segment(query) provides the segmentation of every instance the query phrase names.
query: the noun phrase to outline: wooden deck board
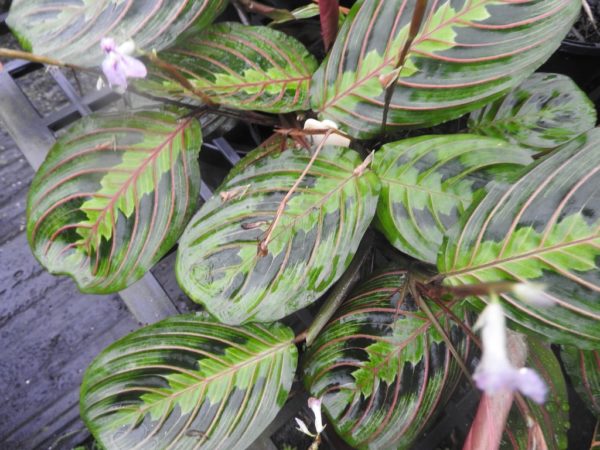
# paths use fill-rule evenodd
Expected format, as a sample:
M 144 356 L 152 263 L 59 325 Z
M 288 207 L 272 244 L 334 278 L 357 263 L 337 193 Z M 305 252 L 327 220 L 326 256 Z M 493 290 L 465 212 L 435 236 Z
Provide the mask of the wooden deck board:
M 83 430 L 83 425 L 78 416 L 78 390 L 84 370 L 99 351 L 121 336 L 139 326 L 117 295 L 105 296 L 81 295 L 70 278 L 50 276 L 37 262 L 29 250 L 24 231 L 27 190 L 34 172 L 8 135 L 0 130 L 0 402 L 0 449 L 21 449 L 46 448 L 65 435 L 55 448 L 69 448 L 81 438 L 81 434 L 68 435 L 72 431 Z

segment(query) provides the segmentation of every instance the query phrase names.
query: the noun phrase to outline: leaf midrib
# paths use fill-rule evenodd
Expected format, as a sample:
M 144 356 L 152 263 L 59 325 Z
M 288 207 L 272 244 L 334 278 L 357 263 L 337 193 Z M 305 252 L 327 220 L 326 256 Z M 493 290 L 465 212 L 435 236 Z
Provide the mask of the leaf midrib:
M 600 239 L 600 236 L 594 234 L 594 235 L 569 242 L 557 244 L 546 248 L 539 248 L 520 254 L 496 260 L 476 266 L 466 267 L 462 269 L 455 271 L 443 273 L 441 274 L 446 278 L 478 271 L 494 267 L 501 266 L 506 263 L 515 261 L 539 254 L 550 252 L 573 246 L 590 242 L 596 239 Z
M 89 229 L 91 230 L 90 234 L 82 243 L 88 242 L 90 245 L 92 241 L 91 237 L 96 235 L 98 227 L 104 219 L 109 211 L 113 210 L 118 199 L 125 195 L 133 182 L 135 182 L 151 161 L 155 161 L 168 144 L 172 143 L 176 138 L 188 125 L 191 121 L 191 119 L 187 119 L 187 120 L 178 125 L 177 128 L 167 135 L 166 139 L 153 151 L 143 161 L 136 169 L 132 171 L 130 176 L 124 181 L 122 186 L 111 196 L 106 205 L 99 213 L 93 224 Z M 115 230 L 111 225 L 111 233 Z
M 287 341 L 270 348 L 265 353 L 260 353 L 253 357 L 239 364 L 235 364 L 224 370 L 218 372 L 174 393 L 161 398 L 154 402 L 148 403 L 144 403 L 144 406 L 131 413 L 138 416 L 146 413 L 150 408 L 154 407 L 157 403 L 165 401 L 172 402 L 175 398 L 179 397 L 189 391 L 197 389 L 202 385 L 207 384 L 216 379 L 227 376 L 232 373 L 239 371 L 243 368 L 254 364 L 258 364 L 264 360 L 274 356 L 282 350 L 284 350 L 293 344 L 293 339 Z M 144 367 L 137 367 L 135 368 L 110 374 L 111 377 L 120 375 L 129 372 L 144 369 Z M 197 400 L 203 401 L 204 397 Z M 90 405 L 87 410 L 92 409 Z M 110 413 L 117 411 L 111 410 Z M 118 395 L 118 393 L 111 395 Z M 102 412 L 99 416 L 103 415 Z
M 447 196 L 453 198 L 462 203 L 464 202 L 464 199 L 454 194 L 448 192 L 431 190 L 421 186 L 414 184 L 408 184 L 400 182 L 396 179 L 392 179 L 384 177 L 380 177 L 381 180 L 389 183 L 398 185 L 403 187 L 407 189 L 413 189 L 425 192 L 429 194 L 434 195 Z
M 242 87 L 251 87 L 267 85 L 288 84 L 295 82 L 311 81 L 312 75 L 307 74 L 301 76 L 297 76 L 293 74 L 287 74 L 288 76 L 284 78 L 279 78 L 275 79 L 264 74 L 266 79 L 262 81 L 252 82 L 242 81 L 239 83 L 224 85 L 226 84 L 219 84 L 206 78 L 201 76 L 198 72 L 191 69 L 186 69 L 172 62 L 170 64 L 177 69 L 192 76 L 195 79 L 190 79 L 191 83 L 197 80 L 201 82 L 203 81 L 210 86 L 199 86 L 202 87 L 217 90 L 217 88 L 224 89 L 230 89 Z M 198 56 L 198 55 L 180 50 L 171 52 L 174 54 L 178 54 L 186 56 Z M 178 84 L 181 84 L 176 80 L 170 77 L 169 80 L 171 80 Z M 230 75 L 225 72 L 220 72 L 219 75 Z M 244 80 L 244 78 L 238 75 L 240 80 Z
M 343 91 L 338 93 L 329 101 L 318 109 L 322 112 L 336 103 L 358 87 L 374 77 L 384 68 L 389 65 L 397 55 L 394 54 L 388 58 L 383 55 L 384 58 L 382 63 L 373 70 L 367 74 L 362 79 Z M 447 20 L 441 23 L 436 27 L 417 37 L 409 46 L 406 53 L 405 62 L 408 61 L 415 46 L 423 42 L 428 36 L 451 23 L 456 21 L 455 19 L 469 12 L 476 7 L 479 7 L 483 4 L 490 2 L 489 0 L 484 0 L 480 3 L 470 4 L 471 7 L 461 11 Z M 343 64 L 345 65 L 346 61 L 345 58 Z M 355 68 L 357 73 L 359 68 Z M 400 34 L 401 30 L 397 33 Z

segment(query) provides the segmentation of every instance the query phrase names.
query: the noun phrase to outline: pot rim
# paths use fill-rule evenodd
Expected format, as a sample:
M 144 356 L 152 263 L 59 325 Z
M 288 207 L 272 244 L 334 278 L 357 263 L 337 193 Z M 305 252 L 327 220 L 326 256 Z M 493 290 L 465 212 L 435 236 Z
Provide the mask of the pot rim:
M 600 56 L 600 43 L 594 44 L 583 43 L 576 41 L 568 39 L 564 39 L 561 44 L 560 50 L 565 52 L 570 53 L 581 55 Z

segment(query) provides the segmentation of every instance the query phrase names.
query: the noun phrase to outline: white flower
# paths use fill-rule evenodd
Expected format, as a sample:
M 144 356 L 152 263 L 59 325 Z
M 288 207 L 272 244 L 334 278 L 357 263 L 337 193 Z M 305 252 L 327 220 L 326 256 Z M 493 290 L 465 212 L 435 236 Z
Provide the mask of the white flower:
M 135 44 L 130 40 L 117 47 L 113 38 L 103 38 L 100 45 L 106 56 L 102 64 L 102 69 L 108 81 L 109 85 L 125 89 L 127 86 L 127 78 L 145 78 L 147 75 L 147 70 L 144 64 L 139 60 L 131 56 L 135 49 Z
M 317 434 L 320 434 L 325 428 L 323 424 L 321 412 L 321 408 L 322 400 L 312 397 L 308 401 L 308 406 L 312 411 L 315 417 L 315 425 Z
M 297 418 L 295 418 L 295 420 L 298 425 L 297 429 L 303 433 L 309 436 L 314 438 L 316 435 L 310 432 L 308 429 L 307 425 L 301 419 Z
M 323 130 L 323 134 L 318 134 L 310 135 L 309 138 L 314 145 L 318 145 L 325 139 L 325 133 L 329 130 L 338 130 L 338 125 L 333 121 L 326 119 L 322 121 L 311 119 L 307 119 L 304 124 L 304 130 L 316 131 L 317 130 Z M 326 140 L 324 145 L 332 145 L 344 147 L 348 147 L 350 144 L 350 139 L 340 134 L 334 132 L 329 135 Z
M 492 395 L 500 391 L 510 390 L 508 391 L 518 390 L 523 394 L 528 396 L 538 403 L 544 403 L 547 391 L 547 387 L 539 375 L 530 368 L 515 368 L 508 358 L 505 318 L 502 306 L 496 302 L 492 302 L 482 312 L 475 325 L 475 329 L 481 329 L 482 347 L 482 358 L 474 373 L 473 378 L 478 388 Z
M 321 434 L 325 427 L 323 423 L 321 411 L 321 400 L 313 397 L 308 399 L 308 406 L 312 411 L 315 418 L 315 423 L 316 433 L 310 432 L 306 424 L 299 418 L 295 418 L 295 420 L 298 425 L 298 430 L 307 435 L 314 438 Z
M 555 302 L 550 295 L 545 292 L 545 285 L 537 283 L 519 283 L 515 284 L 512 291 L 516 297 L 524 302 L 537 306 L 544 307 L 552 306 Z

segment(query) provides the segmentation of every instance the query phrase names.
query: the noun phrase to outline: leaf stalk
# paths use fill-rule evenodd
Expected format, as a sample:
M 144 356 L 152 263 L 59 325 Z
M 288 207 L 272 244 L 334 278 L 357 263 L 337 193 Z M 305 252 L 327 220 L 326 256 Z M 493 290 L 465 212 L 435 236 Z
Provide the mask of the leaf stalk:
M 332 290 L 311 325 L 306 332 L 306 343 L 308 347 L 313 343 L 319 334 L 340 306 L 348 294 L 360 277 L 360 270 L 370 251 L 373 238 L 369 232 L 361 243 L 349 267 Z
M 328 138 L 332 134 L 332 130 L 328 130 L 320 144 L 317 147 L 308 163 L 303 171 L 294 184 L 286 194 L 278 206 L 274 219 L 267 230 L 264 238 L 259 243 L 257 252 L 259 256 L 266 256 L 268 253 L 268 247 L 273 233 L 280 220 L 287 205 L 293 194 L 309 171 L 319 154 Z
M 34 54 L 24 51 L 5 48 L 0 48 L 0 57 L 3 57 L 13 59 L 20 59 L 36 63 L 55 66 L 90 72 L 97 72 L 96 70 L 71 64 L 55 59 L 44 56 Z M 2 69 L 2 65 L 0 63 L 0 69 Z

